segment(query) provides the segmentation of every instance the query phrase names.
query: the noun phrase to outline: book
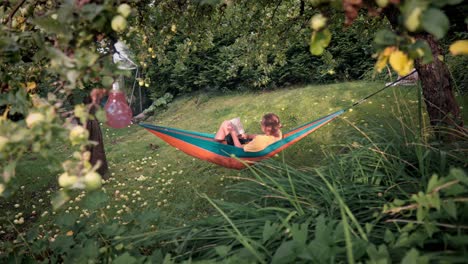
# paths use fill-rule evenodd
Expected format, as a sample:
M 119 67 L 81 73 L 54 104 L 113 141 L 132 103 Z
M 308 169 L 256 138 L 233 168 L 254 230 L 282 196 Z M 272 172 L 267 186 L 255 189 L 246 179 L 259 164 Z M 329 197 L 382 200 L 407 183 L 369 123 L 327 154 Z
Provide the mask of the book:
M 237 118 L 234 118 L 230 120 L 231 124 L 236 131 L 238 135 L 239 134 L 240 135 L 245 133 L 245 131 L 241 122 L 240 118 L 239 117 L 235 117 Z

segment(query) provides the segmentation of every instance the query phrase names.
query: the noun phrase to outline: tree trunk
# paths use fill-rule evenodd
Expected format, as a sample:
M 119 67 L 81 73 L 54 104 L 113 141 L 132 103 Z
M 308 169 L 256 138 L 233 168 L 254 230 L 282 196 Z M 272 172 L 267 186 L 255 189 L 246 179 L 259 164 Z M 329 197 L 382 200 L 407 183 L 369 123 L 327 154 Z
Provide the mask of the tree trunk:
M 415 67 L 419 75 L 423 90 L 423 95 L 430 121 L 431 126 L 439 126 L 452 127 L 458 130 L 463 130 L 463 120 L 461 116 L 459 107 L 455 99 L 453 91 L 453 84 L 449 70 L 446 64 L 438 58 L 441 53 L 441 49 L 437 41 L 430 34 L 422 34 L 415 37 L 419 39 L 425 40 L 431 48 L 434 58 L 433 62 L 426 64 L 422 64 L 420 60 L 416 60 Z
M 90 162 L 93 166 L 100 162 L 100 166 L 96 171 L 101 175 L 104 180 L 108 178 L 107 171 L 108 173 L 108 165 L 104 148 L 103 139 L 101 129 L 98 120 L 89 120 L 86 127 L 89 132 L 89 140 L 92 141 L 97 142 L 97 145 L 91 145 L 86 148 L 91 153 Z
M 108 165 L 106 157 L 101 129 L 100 125 L 98 120 L 94 119 L 95 120 L 88 120 L 86 124 L 86 128 L 89 133 L 89 140 L 98 143 L 95 145 L 88 145 L 86 148 L 87 151 L 90 151 L 91 155 L 90 162 L 94 167 L 99 161 L 100 165 L 97 171 L 102 177 L 104 179 L 108 178 L 107 171 L 108 173 Z M 96 110 L 94 104 L 89 111 L 91 115 L 95 115 Z M 86 105 L 91 102 L 89 95 L 83 100 Z
M 438 58 L 441 53 L 441 47 L 434 37 L 428 33 L 423 33 L 414 37 L 424 40 L 429 44 L 434 58 L 433 62 L 424 65 L 420 60 L 416 60 L 415 67 L 418 73 L 422 86 L 424 100 L 428 111 L 431 126 L 445 126 L 452 127 L 459 131 L 464 131 L 463 124 L 463 120 L 461 116 L 458 104 L 455 99 L 453 91 L 453 85 L 450 73 L 446 64 Z M 399 10 L 394 6 L 384 9 L 384 14 L 387 18 L 394 29 L 398 28 Z

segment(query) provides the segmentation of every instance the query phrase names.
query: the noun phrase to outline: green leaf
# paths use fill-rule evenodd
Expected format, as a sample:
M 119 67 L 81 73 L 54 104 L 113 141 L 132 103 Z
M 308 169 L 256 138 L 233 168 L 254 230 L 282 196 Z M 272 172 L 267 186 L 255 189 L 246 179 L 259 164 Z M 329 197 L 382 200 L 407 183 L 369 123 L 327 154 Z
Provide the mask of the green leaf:
M 310 50 L 311 54 L 316 55 L 321 55 L 324 51 L 324 50 L 329 44 L 331 40 L 331 32 L 327 29 L 325 29 L 325 30 L 313 32 L 310 43 Z
M 281 244 L 277 249 L 272 259 L 272 264 L 289 263 L 294 263 L 296 256 L 297 247 L 295 246 L 297 245 L 295 241 L 286 241 Z
M 95 210 L 102 207 L 102 205 L 108 201 L 108 197 L 104 192 L 100 191 L 97 191 L 89 193 L 88 194 L 85 199 L 84 202 L 85 207 L 90 210 Z
M 77 65 L 78 68 L 84 68 L 93 66 L 99 58 L 99 54 L 95 52 L 89 50 L 89 49 L 82 48 L 76 50 L 74 55 Z
M 50 47 L 48 47 L 47 50 L 48 54 L 51 59 L 51 64 L 56 66 L 57 67 L 73 68 L 75 65 L 74 60 L 70 58 L 64 53 L 58 49 Z
M 96 119 L 101 122 L 104 123 L 107 121 L 107 116 L 105 110 L 103 108 L 99 108 L 96 112 L 95 115 Z
M 410 45 L 408 49 L 408 52 L 411 58 L 415 59 L 418 58 L 422 58 L 422 63 L 425 64 L 429 63 L 433 61 L 433 56 L 432 51 L 429 45 L 426 41 L 422 40 L 417 40 L 414 44 Z
M 98 257 L 99 253 L 98 244 L 93 240 L 86 240 L 85 244 L 81 251 L 81 254 L 87 259 L 89 264 L 89 260 Z
M 455 202 L 451 199 L 450 199 L 445 202 L 443 207 L 442 207 L 448 214 L 448 215 L 454 219 L 457 219 L 457 211 Z
M 444 12 L 439 9 L 433 8 L 428 8 L 430 9 L 425 10 L 422 15 L 422 25 L 424 29 L 425 30 L 433 35 L 438 39 L 442 38 L 447 32 L 449 28 L 449 21 L 447 17 Z
M 397 198 L 395 198 L 393 202 L 393 204 L 397 206 L 401 206 L 405 204 L 405 201 Z
M 81 14 L 87 19 L 89 20 L 93 20 L 95 18 L 103 11 L 104 7 L 100 5 L 97 5 L 93 3 L 91 3 L 83 6 L 81 10 Z
M 430 179 L 428 183 L 427 189 L 426 192 L 429 193 L 435 188 L 436 188 L 439 182 L 438 179 L 438 177 L 435 173 Z
M 112 85 L 114 81 L 114 79 L 112 77 L 108 76 L 103 76 L 101 82 L 103 86 L 108 88 L 112 87 Z
M 417 212 L 416 217 L 418 221 L 423 221 L 425 219 L 428 214 L 427 215 L 427 210 L 425 208 L 421 207 L 420 206 L 417 210 Z
M 377 248 L 374 244 L 370 244 L 367 248 L 367 253 L 370 259 L 371 260 L 367 263 L 374 264 L 389 264 L 392 262 L 391 261 L 386 245 L 380 245 L 377 250 Z
M 389 30 L 380 30 L 375 34 L 374 43 L 379 50 L 388 46 L 393 46 L 397 44 L 397 35 L 391 31 Z
M 108 224 L 103 226 L 102 231 L 103 234 L 107 236 L 118 235 L 122 235 L 125 230 L 122 225 L 118 225 L 117 223 L 111 223 L 113 224 Z
M 457 168 L 452 168 L 450 171 L 450 175 L 454 176 L 456 179 L 460 181 L 466 185 L 468 185 L 468 177 L 465 172 L 461 169 Z
M 124 253 L 112 261 L 112 263 L 117 264 L 132 264 L 137 262 L 137 259 L 129 254 L 130 253 Z
M 369 243 L 367 243 L 369 242 L 362 239 L 358 238 L 352 241 L 352 243 L 353 255 L 355 259 L 361 259 L 366 253 L 366 249 Z
M 63 25 L 59 20 L 53 19 L 49 16 L 50 17 L 44 16 L 42 16 L 42 17 L 34 19 L 32 22 L 40 28 L 49 33 L 51 33 L 59 35 L 66 35 L 71 33 L 67 33 L 67 28 L 63 26 Z
M 315 239 L 316 241 L 325 245 L 330 245 L 331 243 L 331 238 L 333 230 L 333 228 L 332 223 L 329 223 L 329 226 L 327 226 L 325 218 L 322 214 L 317 219 L 317 221 L 315 231 Z
M 69 228 L 73 227 L 75 223 L 78 218 L 78 215 L 75 213 L 63 213 L 59 215 L 56 220 L 56 224 L 60 227 L 65 228 Z
M 311 255 L 312 257 L 313 263 L 325 263 L 330 262 L 330 257 L 334 255 L 333 254 L 331 249 L 328 245 L 320 243 L 319 241 L 315 240 L 314 239 L 307 247 L 308 251 Z
M 218 255 L 223 258 L 227 256 L 231 249 L 231 246 L 228 246 L 223 245 L 215 247 L 215 250 Z
M 161 249 L 157 249 L 155 250 L 154 250 L 152 254 L 149 258 L 150 263 L 162 263 L 163 261 L 163 257 Z
M 277 233 L 278 230 L 276 225 L 271 223 L 269 220 L 265 222 L 263 230 L 262 239 L 262 243 L 264 243 L 270 239 L 273 235 Z
M 447 188 L 442 189 L 442 191 L 445 195 L 450 196 L 456 196 L 462 194 L 466 192 L 466 188 L 465 188 L 459 184 L 455 184 Z
M 67 252 L 75 243 L 72 237 L 60 235 L 55 240 L 55 241 L 50 244 L 50 248 L 53 250 L 59 252 L 57 253 Z
M 136 219 L 139 223 L 140 227 L 149 225 L 155 223 L 159 220 L 160 216 L 160 214 L 159 210 L 155 209 L 151 210 L 147 210 L 143 212 L 136 216 Z
M 404 258 L 402 259 L 401 264 L 424 264 L 429 263 L 429 261 L 428 257 L 424 256 L 420 256 L 418 251 L 416 249 L 412 248 L 411 250 L 407 252 Z
M 298 224 L 293 224 L 291 227 L 291 233 L 294 241 L 295 241 L 300 245 L 305 245 L 307 239 L 308 233 L 308 223 L 304 223 L 300 225 Z
M 428 236 L 428 237 L 432 237 L 433 234 L 439 231 L 439 230 L 436 225 L 432 222 L 427 222 L 423 225 L 426 232 Z
M 59 208 L 69 200 L 70 198 L 66 192 L 64 191 L 59 191 L 51 200 L 52 205 L 54 210 L 56 210 Z
M 389 244 L 393 244 L 395 241 L 395 237 L 392 232 L 388 229 L 386 229 L 384 235 L 384 241 Z

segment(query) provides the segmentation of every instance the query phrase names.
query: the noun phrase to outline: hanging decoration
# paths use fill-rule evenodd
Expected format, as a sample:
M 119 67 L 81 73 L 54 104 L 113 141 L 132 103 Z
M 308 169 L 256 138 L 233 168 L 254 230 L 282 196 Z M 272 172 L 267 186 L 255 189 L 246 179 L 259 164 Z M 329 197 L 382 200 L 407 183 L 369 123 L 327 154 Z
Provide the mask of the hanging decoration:
M 113 128 L 123 128 L 131 124 L 132 115 L 132 111 L 127 103 L 125 95 L 120 89 L 118 82 L 114 82 L 113 87 L 109 94 L 107 102 L 104 108 L 106 112 L 107 120 L 107 125 Z

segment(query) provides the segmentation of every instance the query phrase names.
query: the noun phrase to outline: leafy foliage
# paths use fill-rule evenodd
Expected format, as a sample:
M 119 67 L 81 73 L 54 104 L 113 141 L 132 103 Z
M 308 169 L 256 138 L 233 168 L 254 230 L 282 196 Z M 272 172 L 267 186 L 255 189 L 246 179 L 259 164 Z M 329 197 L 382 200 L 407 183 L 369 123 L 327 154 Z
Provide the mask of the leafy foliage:
M 239 12 L 251 12 L 253 17 L 259 10 L 247 10 L 243 7 L 234 6 L 227 9 L 221 18 L 215 20 L 217 24 L 222 24 L 221 28 L 209 28 L 211 34 L 204 39 L 194 39 L 194 31 L 201 29 L 191 27 L 187 29 L 178 25 L 177 32 L 168 41 L 169 45 L 165 46 L 164 57 L 160 57 L 158 52 L 161 40 L 148 37 L 144 40 L 150 52 L 140 52 L 140 56 L 146 56 L 144 64 L 145 76 L 155 84 L 150 89 L 156 99 L 168 92 L 174 95 L 200 90 L 205 91 L 217 91 L 269 89 L 285 86 L 310 82 L 323 83 L 339 80 L 348 80 L 357 79 L 372 66 L 371 45 L 373 29 L 383 25 L 377 20 L 368 21 L 362 18 L 346 30 L 342 30 L 339 15 L 335 15 L 336 23 L 332 30 L 335 41 L 322 59 L 311 57 L 304 39 L 311 33 L 309 28 L 301 26 L 271 28 L 268 24 L 257 27 L 239 27 L 235 22 L 243 17 L 238 17 Z M 278 8 L 274 6 L 268 7 L 260 12 L 276 11 L 272 19 L 280 21 L 292 16 L 285 5 Z M 252 53 L 253 46 L 259 46 L 261 53 Z M 277 37 L 278 31 L 285 31 L 283 36 Z M 362 31 L 359 37 L 355 35 L 357 31 Z M 199 27 L 205 28 L 209 26 L 203 24 Z M 157 24 L 155 29 L 163 25 Z M 287 33 L 293 30 L 295 34 Z M 287 36 L 288 42 L 283 41 Z
M 92 167 L 89 162 L 90 154 L 84 150 L 90 144 L 85 126 L 87 120 L 97 118 L 89 113 L 91 106 L 85 106 L 78 99 L 88 95 L 91 88 L 103 86 L 108 88 L 115 77 L 123 72 L 118 70 L 112 62 L 110 52 L 117 36 L 113 29 L 115 25 L 114 18 L 119 17 L 120 27 L 124 25 L 132 9 L 127 4 L 119 5 L 113 1 L 102 3 L 89 3 L 85 1 L 43 1 L 36 3 L 30 3 L 26 1 L 6 1 L 0 5 L 0 15 L 3 19 L 0 29 L 0 110 L 2 114 L 0 121 L 0 162 L 3 176 L 0 185 L 3 189 L 9 185 L 11 177 L 15 175 L 16 164 L 29 151 L 47 157 L 53 141 L 61 141 L 75 148 L 77 152 L 70 160 L 63 159 L 62 187 L 71 188 L 83 188 L 91 185 L 85 180 L 93 178 L 97 186 L 101 178 L 95 174 L 96 167 Z M 82 124 L 77 126 L 71 122 L 74 117 Z M 64 201 L 65 195 L 61 195 L 57 205 Z M 73 118 L 64 120 L 67 115 Z

